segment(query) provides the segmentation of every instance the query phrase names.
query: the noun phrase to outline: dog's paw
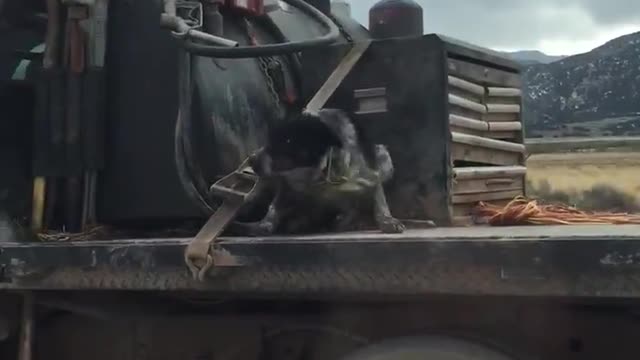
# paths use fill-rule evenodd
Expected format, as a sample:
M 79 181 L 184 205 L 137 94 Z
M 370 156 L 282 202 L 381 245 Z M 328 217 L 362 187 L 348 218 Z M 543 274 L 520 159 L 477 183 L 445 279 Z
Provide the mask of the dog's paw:
M 437 225 L 434 221 L 430 220 L 410 220 L 408 219 L 403 221 L 404 224 L 406 228 L 413 229 L 428 229 L 435 228 L 438 226 Z
M 262 222 L 248 223 L 233 223 L 230 229 L 241 236 L 248 236 L 255 237 L 264 236 L 268 236 L 273 234 L 275 230 L 275 226 L 270 222 L 260 221 Z
M 384 217 L 378 220 L 378 226 L 381 232 L 386 233 L 404 233 L 405 227 L 402 222 L 397 219 L 393 217 Z
M 255 223 L 250 230 L 251 234 L 251 236 L 266 236 L 271 235 L 275 232 L 275 227 L 273 223 L 264 221 L 260 221 L 262 222 Z

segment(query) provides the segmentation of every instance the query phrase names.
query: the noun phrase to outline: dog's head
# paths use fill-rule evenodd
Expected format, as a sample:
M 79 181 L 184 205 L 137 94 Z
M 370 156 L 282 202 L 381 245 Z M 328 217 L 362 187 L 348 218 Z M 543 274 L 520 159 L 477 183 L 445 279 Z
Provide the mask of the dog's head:
M 251 165 L 256 173 L 260 176 L 280 177 L 287 181 L 294 189 L 300 189 L 316 180 L 321 176 L 323 163 L 330 148 L 334 147 L 338 148 L 342 147 L 342 142 L 336 133 L 316 116 L 304 114 L 291 121 L 279 125 L 270 130 L 266 146 L 251 159 Z

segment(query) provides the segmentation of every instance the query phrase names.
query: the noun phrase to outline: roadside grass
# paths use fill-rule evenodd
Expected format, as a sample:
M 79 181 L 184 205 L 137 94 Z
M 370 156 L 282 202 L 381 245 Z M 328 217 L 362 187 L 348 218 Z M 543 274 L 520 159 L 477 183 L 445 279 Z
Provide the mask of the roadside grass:
M 543 154 L 531 156 L 527 163 L 528 172 L 527 177 L 527 195 L 549 202 L 556 202 L 573 205 L 583 210 L 598 211 L 633 212 L 640 212 L 640 153 L 627 152 L 623 153 L 607 153 L 594 152 L 590 153 Z

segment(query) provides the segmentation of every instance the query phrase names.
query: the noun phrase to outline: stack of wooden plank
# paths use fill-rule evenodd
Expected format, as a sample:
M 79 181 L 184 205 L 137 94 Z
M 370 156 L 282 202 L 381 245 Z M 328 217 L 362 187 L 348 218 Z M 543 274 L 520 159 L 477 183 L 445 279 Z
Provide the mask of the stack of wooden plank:
M 454 225 L 470 224 L 471 220 L 471 209 L 479 201 L 501 204 L 525 193 L 525 147 L 523 139 L 521 78 L 520 73 L 453 58 L 448 58 L 447 90 L 448 102 L 448 124 L 451 137 L 450 150 L 451 181 L 450 204 L 451 217 Z

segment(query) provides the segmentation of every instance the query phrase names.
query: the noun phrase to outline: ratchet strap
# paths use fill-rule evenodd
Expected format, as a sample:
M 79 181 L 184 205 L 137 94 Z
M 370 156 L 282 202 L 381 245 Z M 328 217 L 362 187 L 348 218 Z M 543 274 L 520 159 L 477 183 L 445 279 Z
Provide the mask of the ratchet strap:
M 215 257 L 212 253 L 212 245 L 216 239 L 234 219 L 242 207 L 255 193 L 259 179 L 248 165 L 247 158 L 238 169 L 216 182 L 211 188 L 211 194 L 220 197 L 223 201 L 196 236 L 187 246 L 185 252 L 185 261 L 194 279 L 204 281 L 207 273 L 215 263 Z M 370 45 L 371 40 L 367 40 L 355 43 L 305 108 L 305 112 L 315 114 L 324 106 Z
M 210 189 L 212 194 L 222 199 L 222 203 L 220 205 L 191 242 L 187 246 L 185 252 L 185 261 L 194 278 L 203 281 L 208 271 L 214 265 L 214 257 L 211 251 L 212 245 L 215 240 L 226 228 L 233 220 L 242 207 L 255 192 L 259 179 L 248 165 L 248 158 L 241 165 L 238 169 L 214 183 Z
M 315 94 L 306 107 L 304 112 L 316 115 L 320 111 L 352 69 L 368 48 L 372 41 L 368 39 L 353 44 L 353 46 L 330 75 L 320 89 Z

